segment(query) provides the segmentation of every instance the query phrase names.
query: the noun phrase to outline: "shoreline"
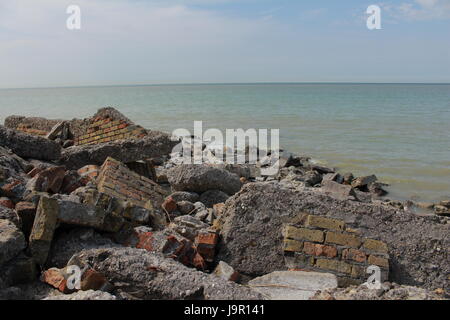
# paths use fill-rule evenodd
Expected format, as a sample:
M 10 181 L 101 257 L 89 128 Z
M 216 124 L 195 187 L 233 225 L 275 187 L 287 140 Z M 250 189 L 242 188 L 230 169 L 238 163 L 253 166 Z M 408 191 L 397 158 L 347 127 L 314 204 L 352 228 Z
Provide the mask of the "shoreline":
M 411 202 L 390 201 L 385 198 L 386 192 L 375 175 L 354 177 L 351 173 L 340 174 L 333 168 L 313 163 L 310 158 L 283 152 L 277 158 L 257 150 L 258 162 L 254 164 L 183 163 L 183 151 L 192 150 L 193 138 L 183 139 L 183 149 L 174 149 L 181 141 L 163 132 L 144 129 L 113 108 L 102 108 L 91 118 L 66 121 L 10 116 L 0 128 L 0 252 L 5 252 L 0 257 L 0 299 L 8 299 L 11 289 L 21 299 L 88 299 L 92 296 L 115 300 L 128 300 L 141 287 L 140 299 L 191 299 L 191 292 L 202 299 L 255 300 L 288 298 L 297 300 L 322 299 L 318 291 L 331 290 L 327 294 L 339 294 L 348 287 L 368 294 L 366 283 L 368 270 L 376 270 L 376 286 L 386 294 L 382 299 L 393 300 L 398 289 L 412 298 L 419 294 L 424 299 L 445 299 L 450 297 L 447 275 L 450 271 L 445 248 L 450 247 L 450 200 L 434 206 L 435 213 L 423 214 L 413 211 Z M 311 290 L 290 290 L 281 292 L 272 288 L 293 283 L 308 284 Z M 78 270 L 80 287 L 69 286 L 69 271 Z M 279 172 L 270 176 L 262 175 L 264 168 L 279 164 Z M 202 154 L 214 152 L 205 145 Z M 122 293 L 124 282 L 131 291 Z M 170 269 L 171 277 L 160 271 Z M 247 157 L 251 151 L 250 147 L 245 150 Z

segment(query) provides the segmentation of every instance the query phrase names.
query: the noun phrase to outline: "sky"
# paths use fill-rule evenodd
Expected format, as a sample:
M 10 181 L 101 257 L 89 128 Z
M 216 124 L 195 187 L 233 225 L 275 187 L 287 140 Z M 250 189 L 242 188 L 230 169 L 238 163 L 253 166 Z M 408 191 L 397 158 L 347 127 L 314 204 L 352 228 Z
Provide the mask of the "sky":
M 450 0 L 385 0 L 381 2 L 358 0 L 153 0 L 0 0 L 0 88 L 181 83 L 304 82 L 450 82 Z M 381 7 L 381 30 L 369 30 L 366 25 L 367 9 L 371 4 Z M 66 22 L 70 15 L 66 12 L 68 5 L 78 5 L 81 10 L 81 30 L 67 30 Z

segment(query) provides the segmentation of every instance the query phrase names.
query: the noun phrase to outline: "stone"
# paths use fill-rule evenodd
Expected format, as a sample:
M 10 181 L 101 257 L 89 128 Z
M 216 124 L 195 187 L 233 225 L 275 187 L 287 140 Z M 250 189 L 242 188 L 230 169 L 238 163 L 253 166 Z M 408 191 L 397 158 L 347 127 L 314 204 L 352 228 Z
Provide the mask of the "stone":
M 201 194 L 200 199 L 199 201 L 203 203 L 208 208 L 213 208 L 214 205 L 220 203 L 224 203 L 229 197 L 229 195 L 219 190 L 210 190 Z
M 80 252 L 85 249 L 95 249 L 115 247 L 121 246 L 108 238 L 103 236 L 91 228 L 74 228 L 64 232 L 58 232 L 52 243 L 51 249 L 48 255 L 48 265 L 60 268 L 64 268 L 72 256 Z
M 12 259 L 22 251 L 26 246 L 25 238 L 22 232 L 11 222 L 7 220 L 0 219 L 0 266 Z
M 188 201 L 192 203 L 197 203 L 195 202 L 199 201 L 200 197 L 197 193 L 194 192 L 178 191 L 176 192 L 175 192 L 170 195 L 177 203 L 183 201 Z
M 346 200 L 350 198 L 348 197 L 353 197 L 357 199 L 356 193 L 354 191 L 352 186 L 347 185 L 343 185 L 333 181 L 326 181 L 323 185 L 322 190 L 326 193 L 328 193 L 334 197 L 340 200 Z
M 352 183 L 354 179 L 354 175 L 351 173 L 345 173 L 343 176 L 343 183 L 347 185 L 351 185 L 351 183 Z
M 195 209 L 195 205 L 191 202 L 187 201 L 179 201 L 181 202 L 177 202 L 177 206 L 180 213 L 184 215 L 188 215 L 194 212 L 196 208 Z
M 177 210 L 177 203 L 173 198 L 169 196 L 170 197 L 166 198 L 162 205 L 162 208 L 168 213 L 172 213 Z
M 249 287 L 259 292 L 270 300 L 307 300 L 315 295 L 317 291 L 337 288 L 338 284 L 336 276 L 332 274 L 314 272 L 292 271 L 277 271 L 261 277 L 253 279 L 248 283 Z
M 234 270 L 231 266 L 226 263 L 222 261 L 220 261 L 214 271 L 214 274 L 225 280 L 229 281 L 238 282 L 238 281 L 240 277 L 239 273 Z
M 241 187 L 241 183 L 239 177 L 235 174 L 233 174 L 223 169 L 216 168 L 208 165 L 180 165 L 168 170 L 167 174 L 169 182 L 173 190 L 180 191 L 188 191 L 202 193 L 211 190 L 219 190 L 231 195 L 239 191 Z
M 61 121 L 54 126 L 46 136 L 47 139 L 51 140 L 55 140 L 58 138 L 63 139 L 61 140 L 66 140 L 68 136 L 68 123 L 65 121 Z
M 351 184 L 353 188 L 362 188 L 368 186 L 368 185 L 377 181 L 377 177 L 374 175 L 370 175 L 372 176 L 367 176 L 359 177 L 354 180 L 353 180 Z
M 96 207 L 71 201 L 63 200 L 58 200 L 57 202 L 59 210 L 58 211 L 58 221 L 65 224 L 85 227 L 89 227 L 96 228 L 101 230 L 103 228 L 106 212 L 101 208 Z
M 51 167 L 40 172 L 31 179 L 27 184 L 27 189 L 38 192 L 47 192 L 55 194 L 59 192 L 63 184 L 64 176 L 65 178 L 66 171 L 64 167 Z
M 4 284 L 9 287 L 21 285 L 33 282 L 37 280 L 38 274 L 35 262 L 29 257 L 22 253 L 19 253 L 18 255 L 0 267 L 0 283 L 3 279 Z
M 377 290 L 369 290 L 366 284 L 362 284 L 358 286 L 354 286 L 347 288 L 328 289 L 317 292 L 310 300 L 361 300 L 365 301 L 372 300 L 443 300 L 445 297 L 429 290 L 422 288 L 404 285 L 392 284 L 386 283 L 388 284 L 382 284 L 381 292 Z
M 61 146 L 55 142 L 41 137 L 21 133 L 3 126 L 0 126 L 0 146 L 8 148 L 17 155 L 24 158 L 29 158 L 43 160 L 58 160 L 61 155 Z
M 149 131 L 144 138 L 138 139 L 121 140 L 105 143 L 93 145 L 75 146 L 63 150 L 61 157 L 61 163 L 65 165 L 68 170 L 77 170 L 87 165 L 102 165 L 109 156 L 123 163 L 127 163 L 165 155 L 169 154 L 178 141 L 172 141 L 170 135 L 156 131 Z
M 341 184 L 344 182 L 344 178 L 338 173 L 328 173 L 323 176 L 322 183 L 324 183 L 326 181 L 333 181 L 338 183 Z
M 59 213 L 59 206 L 57 200 L 45 197 L 42 197 L 38 205 L 35 219 L 29 240 L 29 249 L 32 256 L 38 265 L 44 265 L 46 261 L 56 227 Z
M 383 184 L 378 182 L 372 182 L 367 185 L 367 188 L 370 193 L 378 197 L 382 197 L 387 195 L 388 193 L 387 191 L 383 189 Z
M 117 297 L 107 292 L 101 291 L 87 290 L 89 291 L 80 291 L 70 294 L 51 296 L 44 299 L 42 300 L 64 301 L 64 300 L 73 301 L 113 301 L 118 300 Z
M 77 265 L 82 269 L 88 266 L 103 274 L 114 287 L 121 287 L 124 293 L 132 297 L 147 300 L 161 299 L 166 300 L 191 299 L 214 300 L 244 300 L 263 299 L 262 295 L 249 288 L 222 279 L 214 275 L 210 275 L 187 267 L 172 259 L 167 259 L 161 254 L 133 248 L 115 248 L 113 249 L 104 249 L 86 250 L 75 256 L 69 261 L 69 265 Z M 128 284 L 122 287 L 124 283 Z
M 172 225 L 175 230 L 181 235 L 187 238 L 192 241 L 194 241 L 200 231 L 204 229 L 208 229 L 209 225 L 194 217 L 189 215 L 180 216 L 175 218 Z
M 20 230 L 22 227 L 22 223 L 21 219 L 15 211 L 11 209 L 6 207 L 0 206 L 0 219 L 7 220 L 11 222 L 17 226 Z

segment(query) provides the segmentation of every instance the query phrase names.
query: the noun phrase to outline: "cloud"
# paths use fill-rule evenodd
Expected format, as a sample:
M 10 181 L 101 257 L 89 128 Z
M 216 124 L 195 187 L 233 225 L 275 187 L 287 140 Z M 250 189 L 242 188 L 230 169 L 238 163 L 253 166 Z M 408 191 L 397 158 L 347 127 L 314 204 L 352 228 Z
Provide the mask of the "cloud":
M 383 10 L 392 18 L 398 21 L 420 21 L 439 20 L 443 20 L 450 19 L 450 0 L 416 0 L 412 2 L 404 2 L 398 5 L 386 4 L 382 5 Z

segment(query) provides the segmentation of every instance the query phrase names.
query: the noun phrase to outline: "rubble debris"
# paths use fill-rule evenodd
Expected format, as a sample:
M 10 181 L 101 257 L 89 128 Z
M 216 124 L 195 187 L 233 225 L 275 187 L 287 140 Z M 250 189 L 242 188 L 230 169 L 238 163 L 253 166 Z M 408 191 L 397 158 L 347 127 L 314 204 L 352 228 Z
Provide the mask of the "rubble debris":
M 59 301 L 63 300 L 76 301 L 96 301 L 94 300 L 103 301 L 113 301 L 118 300 L 117 297 L 107 292 L 101 291 L 87 290 L 89 291 L 79 291 L 71 294 L 50 296 L 42 300 L 50 300 Z
M 352 186 L 344 185 L 338 183 L 333 181 L 325 181 L 322 188 L 323 192 L 331 194 L 334 197 L 340 200 L 354 199 L 358 199 L 356 194 Z
M 214 271 L 214 274 L 220 277 L 225 280 L 234 282 L 238 282 L 240 278 L 240 274 L 236 271 L 229 265 L 226 263 L 222 261 L 221 260 Z
M 0 146 L 10 149 L 13 152 L 20 157 L 37 159 L 42 160 L 58 160 L 61 155 L 61 149 L 60 145 L 53 141 L 40 137 L 26 134 L 15 131 L 2 126 L 0 126 Z
M 62 186 L 65 177 L 66 171 L 64 167 L 51 167 L 41 171 L 34 176 L 27 184 L 27 189 L 31 191 L 46 192 L 55 194 L 59 192 Z
M 59 213 L 59 206 L 57 200 L 46 197 L 41 197 L 38 205 L 35 219 L 29 240 L 29 249 L 32 256 L 38 265 L 44 265 L 46 261 L 56 227 Z
M 270 300 L 307 300 L 314 296 L 318 290 L 335 289 L 338 285 L 335 275 L 327 273 L 296 271 L 277 271 L 249 281 L 249 287 L 260 293 Z
M 215 300 L 262 300 L 263 296 L 250 289 L 212 275 L 191 269 L 171 259 L 167 259 L 161 254 L 148 252 L 140 249 L 120 248 L 116 249 L 99 249 L 83 251 L 79 254 L 74 256 L 68 264 L 76 265 L 83 269 L 88 266 L 103 274 L 114 287 L 120 288 L 129 295 L 141 299 L 153 299 L 188 300 L 196 299 Z M 125 282 L 127 286 L 120 286 Z
M 229 195 L 219 190 L 210 190 L 201 194 L 200 199 L 199 201 L 203 203 L 208 208 L 212 208 L 215 204 L 222 203 L 226 202 L 226 201 L 229 197 Z
M 219 190 L 231 195 L 239 191 L 241 187 L 241 183 L 238 176 L 225 170 L 216 168 L 208 165 L 179 165 L 169 170 L 167 174 L 169 182 L 173 190 L 180 191 L 188 191 L 200 193 L 212 190 Z
M 25 238 L 22 232 L 11 222 L 7 220 L 0 219 L 0 266 L 7 262 L 13 258 L 23 250 L 26 246 Z

